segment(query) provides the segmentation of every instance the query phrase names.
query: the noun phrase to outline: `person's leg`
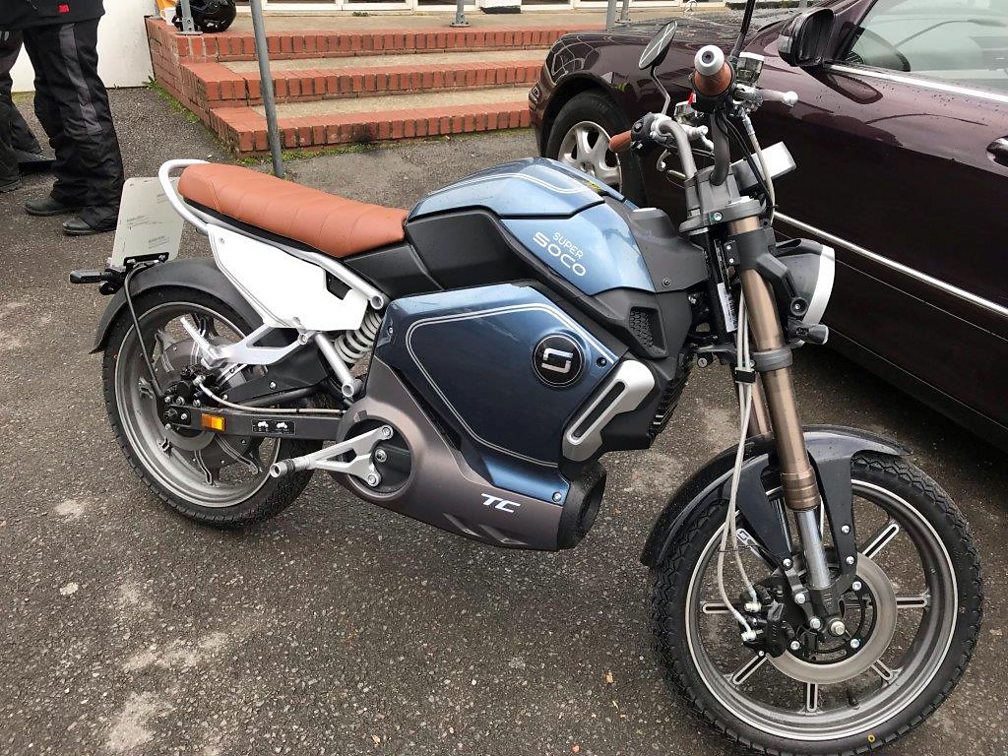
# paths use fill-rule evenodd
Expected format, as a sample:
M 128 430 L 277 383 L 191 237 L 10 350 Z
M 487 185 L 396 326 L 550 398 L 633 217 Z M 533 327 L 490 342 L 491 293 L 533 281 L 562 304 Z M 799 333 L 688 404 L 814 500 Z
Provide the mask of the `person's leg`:
M 55 89 L 55 82 L 60 79 L 59 71 L 62 57 L 59 48 L 58 26 L 28 28 L 24 33 L 24 45 L 35 70 L 35 112 L 55 153 L 55 158 L 52 169 L 55 181 L 49 198 L 27 203 L 26 208 L 30 214 L 51 215 L 78 209 L 85 205 L 88 189 L 87 175 L 76 145 L 66 132 L 59 102 L 60 92 Z
M 114 126 L 107 92 L 98 74 L 97 31 L 99 20 L 95 20 L 60 26 L 58 33 L 62 62 L 61 73 L 54 89 L 65 94 L 60 99 L 60 111 L 63 117 L 64 129 L 79 151 L 81 162 L 87 173 L 88 188 L 85 207 L 81 214 L 82 221 L 93 229 L 108 230 L 116 226 L 124 179 L 124 170 L 116 131 Z
M 15 115 L 20 116 L 11 98 L 12 81 L 9 73 L 21 47 L 20 34 L 0 31 L 0 192 L 13 190 L 20 186 L 20 177 L 17 156 L 14 150 L 16 136 L 13 128 Z

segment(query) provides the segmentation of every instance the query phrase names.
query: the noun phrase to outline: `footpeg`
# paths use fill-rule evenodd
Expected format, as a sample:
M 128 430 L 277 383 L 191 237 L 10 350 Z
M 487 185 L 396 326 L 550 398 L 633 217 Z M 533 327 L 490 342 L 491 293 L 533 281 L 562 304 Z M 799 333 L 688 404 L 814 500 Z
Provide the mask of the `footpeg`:
M 322 469 L 326 471 L 350 475 L 359 479 L 373 489 L 381 484 L 381 477 L 373 465 L 372 452 L 378 443 L 392 438 L 394 432 L 391 426 L 384 425 L 376 429 L 325 448 L 308 455 L 279 461 L 271 466 L 269 473 L 272 478 L 279 478 L 297 471 Z M 349 461 L 337 459 L 349 454 L 354 455 Z

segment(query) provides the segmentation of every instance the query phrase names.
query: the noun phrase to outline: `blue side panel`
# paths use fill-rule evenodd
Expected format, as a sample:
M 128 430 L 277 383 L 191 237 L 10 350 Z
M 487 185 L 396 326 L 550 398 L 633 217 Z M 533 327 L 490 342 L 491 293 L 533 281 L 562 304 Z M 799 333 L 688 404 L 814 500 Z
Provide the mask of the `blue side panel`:
M 602 204 L 587 208 L 568 218 L 503 219 L 502 223 L 521 244 L 585 294 L 592 295 L 614 288 L 627 288 L 655 292 L 655 287 L 641 252 L 624 219 L 608 205 Z
M 603 201 L 606 196 L 622 201 L 622 196 L 606 185 L 583 173 L 546 158 L 530 158 L 497 166 L 477 173 L 427 196 L 412 209 L 409 220 L 437 213 L 468 208 L 484 208 L 501 217 L 567 216 Z
M 548 500 L 557 492 L 566 495 L 567 484 L 558 471 L 564 427 L 611 370 L 619 358 L 536 289 L 508 284 L 420 295 L 397 300 L 391 304 L 374 354 L 399 372 L 413 389 L 461 435 L 462 449 L 470 463 L 500 487 Z M 560 334 L 573 339 L 584 353 L 584 370 L 578 379 L 566 388 L 553 388 L 542 382 L 535 373 L 532 353 L 543 337 Z

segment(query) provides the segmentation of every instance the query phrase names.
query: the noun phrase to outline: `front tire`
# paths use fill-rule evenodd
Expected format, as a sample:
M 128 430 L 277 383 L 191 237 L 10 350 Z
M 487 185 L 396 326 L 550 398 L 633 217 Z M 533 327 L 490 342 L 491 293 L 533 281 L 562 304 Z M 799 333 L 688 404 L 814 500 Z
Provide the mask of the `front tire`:
M 267 519 L 291 504 L 310 481 L 311 471 L 297 472 L 276 479 L 269 476 L 270 465 L 279 460 L 306 454 L 318 448 L 316 443 L 285 439 L 257 439 L 218 435 L 208 432 L 184 434 L 164 427 L 159 418 L 149 376 L 131 316 L 125 308 L 110 330 L 103 360 L 103 383 L 106 408 L 115 436 L 130 466 L 150 490 L 171 509 L 194 521 L 219 527 L 236 527 Z M 196 348 L 176 321 L 184 315 L 198 323 L 209 340 L 235 341 L 253 331 L 258 324 L 248 323 L 225 303 L 205 292 L 182 288 L 158 288 L 134 298 L 134 307 L 162 389 L 178 378 L 183 367 L 197 363 Z
M 861 605 L 870 609 L 871 621 L 860 628 L 876 628 L 893 621 L 893 633 L 870 666 L 857 663 L 857 648 L 867 651 L 871 644 L 870 630 L 854 644 L 842 639 L 839 657 L 824 653 L 803 659 L 788 650 L 778 659 L 764 658 L 741 646 L 738 625 L 717 601 L 703 601 L 714 594 L 704 580 L 724 526 L 725 502 L 715 502 L 691 515 L 681 526 L 653 575 L 651 613 L 657 651 L 668 680 L 702 719 L 733 741 L 756 752 L 775 754 L 861 754 L 897 739 L 922 722 L 946 699 L 964 672 L 978 637 L 983 602 L 979 558 L 965 519 L 943 490 L 920 470 L 900 459 L 864 452 L 851 462 L 859 552 L 858 574 L 873 595 Z M 746 565 L 755 583 L 761 578 L 758 565 Z M 740 595 L 739 584 L 728 587 L 729 596 Z

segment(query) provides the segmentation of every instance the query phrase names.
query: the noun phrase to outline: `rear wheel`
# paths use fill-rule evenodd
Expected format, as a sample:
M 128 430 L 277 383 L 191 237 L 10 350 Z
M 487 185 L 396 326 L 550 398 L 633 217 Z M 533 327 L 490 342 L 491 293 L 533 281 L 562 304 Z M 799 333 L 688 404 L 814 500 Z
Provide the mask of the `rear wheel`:
M 609 98 L 599 92 L 587 91 L 575 96 L 561 108 L 550 130 L 546 155 L 567 165 L 589 174 L 620 192 L 639 205 L 647 204 L 638 160 L 629 153 L 618 155 L 608 149 L 609 138 L 631 127 L 626 117 Z
M 266 519 L 290 504 L 310 481 L 311 472 L 298 472 L 276 479 L 269 476 L 270 466 L 278 460 L 309 453 L 319 446 L 290 439 L 267 439 L 216 434 L 209 431 L 183 431 L 166 427 L 160 418 L 149 373 L 131 317 L 125 310 L 112 328 L 104 355 L 103 378 L 106 405 L 113 430 L 130 465 L 143 481 L 168 506 L 192 520 L 219 526 L 235 526 Z M 196 346 L 178 322 L 185 315 L 211 343 L 235 342 L 255 328 L 225 304 L 207 293 L 186 289 L 156 289 L 133 300 L 159 385 L 164 388 L 179 380 L 183 369 L 198 362 Z M 228 376 L 226 386 L 243 382 L 262 368 L 246 367 Z
M 979 559 L 965 520 L 948 496 L 919 469 L 891 457 L 867 454 L 856 456 L 851 467 L 859 550 L 857 580 L 841 601 L 845 636 L 794 645 L 777 658 L 743 647 L 736 622 L 719 596 L 714 567 L 724 523 L 724 503 L 714 503 L 685 522 L 654 575 L 652 617 L 658 651 L 670 681 L 705 720 L 733 740 L 757 751 L 778 754 L 861 753 L 900 737 L 921 722 L 947 697 L 965 670 L 979 631 L 982 605 Z M 776 573 L 754 554 L 745 550 L 745 568 L 754 583 L 773 580 Z M 729 596 L 742 596 L 741 582 L 726 585 Z M 798 610 L 797 637 L 809 638 Z

